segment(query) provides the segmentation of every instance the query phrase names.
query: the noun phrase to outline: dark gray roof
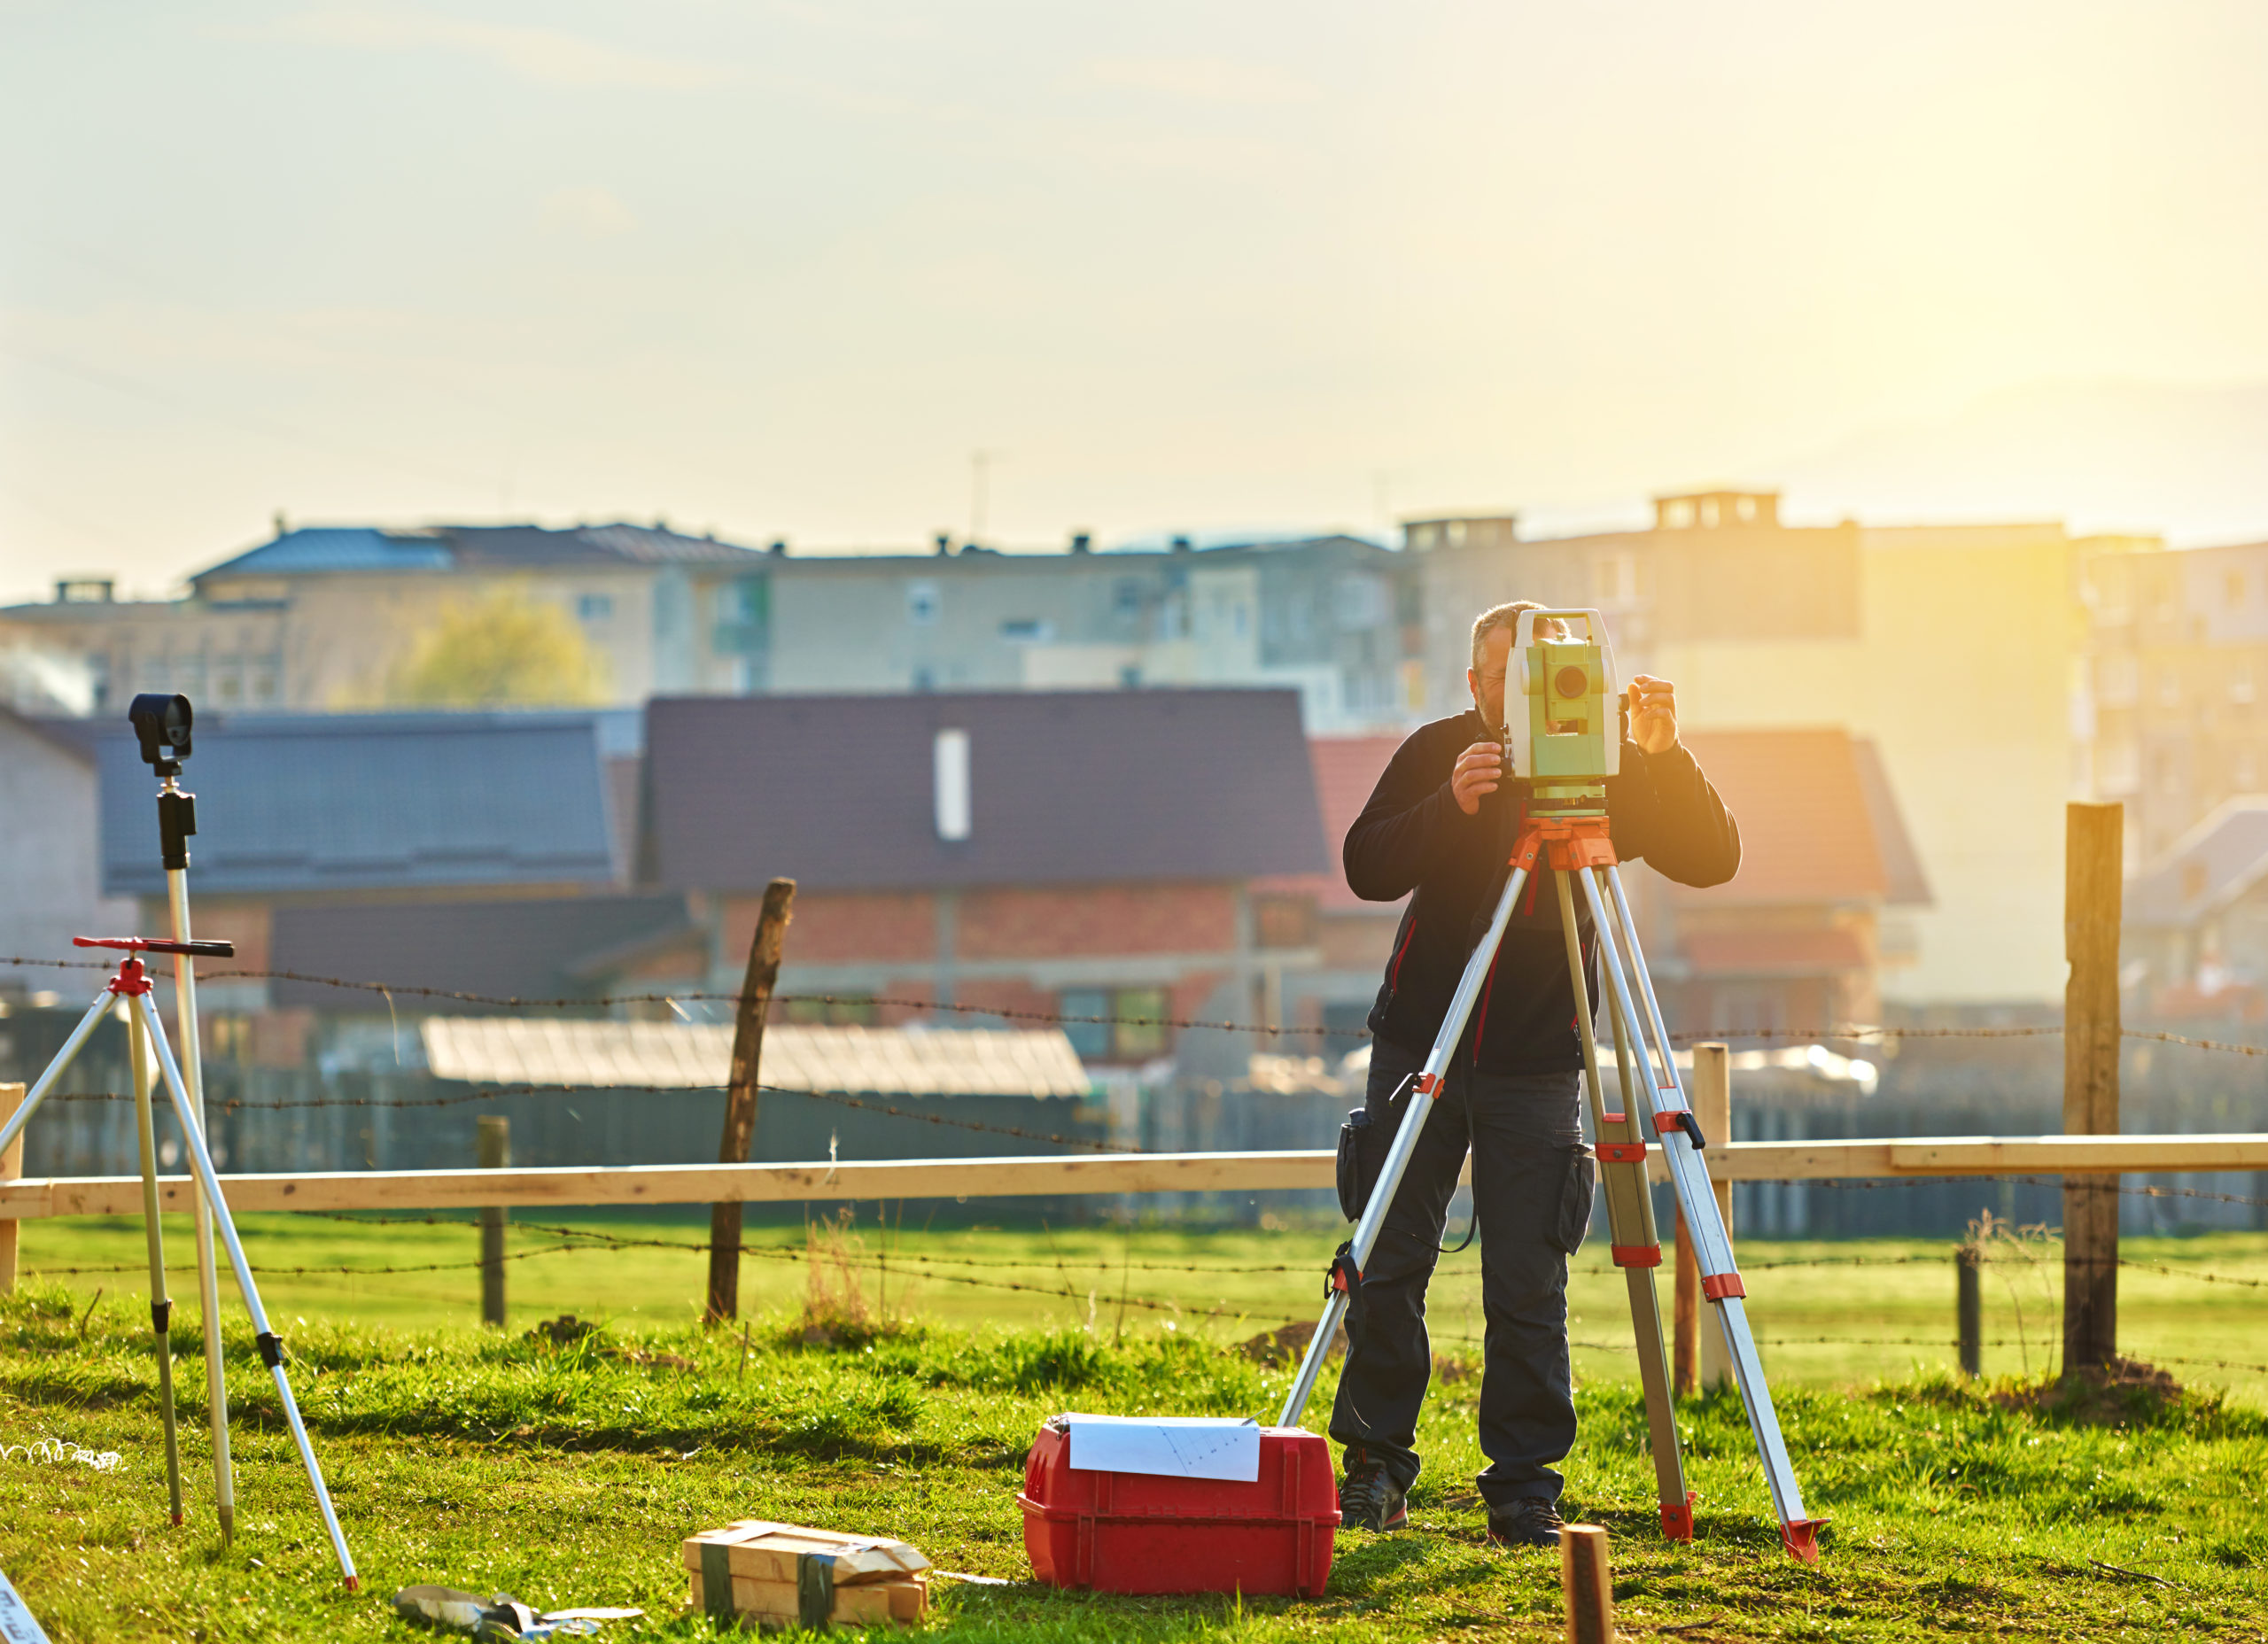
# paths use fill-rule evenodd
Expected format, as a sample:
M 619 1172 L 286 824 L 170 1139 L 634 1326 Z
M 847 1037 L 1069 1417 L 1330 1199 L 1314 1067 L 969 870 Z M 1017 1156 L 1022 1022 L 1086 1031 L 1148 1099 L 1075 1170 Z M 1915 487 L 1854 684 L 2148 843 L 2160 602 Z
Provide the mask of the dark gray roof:
M 630 950 L 672 933 L 691 929 L 681 896 L 655 895 L 488 901 L 405 902 L 276 908 L 272 921 L 273 969 L 384 984 L 393 989 L 426 989 L 524 999 L 600 997 L 584 960 L 590 956 Z M 389 1004 L 382 993 L 278 979 L 270 984 L 273 1004 L 347 1013 L 384 1013 Z M 494 1012 L 497 1007 L 398 991 L 393 1004 L 406 1012 Z
M 644 878 L 675 889 L 748 889 L 784 875 L 810 888 L 1212 880 L 1326 871 L 1330 865 L 1295 692 L 1162 689 L 1053 693 L 658 699 L 649 704 Z M 949 842 L 936 834 L 933 764 L 936 733 L 954 727 L 968 733 L 973 801 L 970 838 Z
M 199 717 L 183 785 L 196 793 L 199 833 L 191 842 L 192 890 L 245 894 L 487 886 L 610 884 L 617 879 L 617 861 L 597 728 L 590 713 L 489 713 Z M 159 785 L 128 734 L 108 736 L 99 745 L 103 878 L 105 895 L 162 893 L 154 797 Z
M 2226 906 L 2268 876 L 2268 797 L 2242 797 L 2227 801 L 2193 829 L 2152 867 L 2126 883 L 2124 899 L 2124 921 L 2131 926 L 2184 928 Z

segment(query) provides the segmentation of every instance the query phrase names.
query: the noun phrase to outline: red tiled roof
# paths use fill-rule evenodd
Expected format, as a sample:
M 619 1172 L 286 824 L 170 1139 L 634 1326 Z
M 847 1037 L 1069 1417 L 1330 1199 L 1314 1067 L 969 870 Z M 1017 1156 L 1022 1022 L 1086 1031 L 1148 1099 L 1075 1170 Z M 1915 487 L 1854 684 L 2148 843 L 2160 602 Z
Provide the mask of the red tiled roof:
M 1891 874 L 1877 840 L 1866 777 L 1854 741 L 1844 730 L 1833 728 L 1690 732 L 1682 740 L 1736 818 L 1742 837 L 1742 866 L 1730 883 L 1705 890 L 1672 886 L 1671 895 L 1679 904 L 1718 907 L 1886 901 L 1893 890 Z
M 1399 736 L 1310 738 L 1308 744 L 1325 840 L 1332 863 L 1326 873 L 1275 877 L 1255 883 L 1254 889 L 1314 896 L 1319 911 L 1327 913 L 1362 911 L 1386 914 L 1401 904 L 1364 902 L 1347 886 L 1339 857 L 1347 832 L 1365 804 L 1385 769 L 1404 739 Z
M 1783 977 L 1868 969 L 1871 961 L 1858 933 L 1844 927 L 1806 930 L 1751 930 L 1686 933 L 1679 942 L 1687 964 L 1695 975 L 1714 978 Z

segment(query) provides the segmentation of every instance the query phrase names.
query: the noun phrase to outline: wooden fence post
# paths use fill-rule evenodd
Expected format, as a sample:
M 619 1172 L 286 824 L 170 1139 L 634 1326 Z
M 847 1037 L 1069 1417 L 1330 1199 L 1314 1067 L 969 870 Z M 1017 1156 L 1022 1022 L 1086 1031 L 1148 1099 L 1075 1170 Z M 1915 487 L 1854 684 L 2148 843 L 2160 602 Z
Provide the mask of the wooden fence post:
M 1955 1248 L 1957 1334 L 1959 1361 L 1963 1375 L 1973 1378 L 1982 1374 L 1981 1264 L 1984 1252 L 1977 1243 L 1964 1243 Z
M 773 879 L 767 887 L 751 945 L 737 1011 L 726 1113 L 718 1162 L 735 1165 L 749 1161 L 756 1128 L 761 1045 L 766 1016 L 776 983 L 796 887 L 793 880 Z M 738 1200 L 712 1205 L 709 1274 L 704 1322 L 713 1323 L 737 1316 L 743 1206 Z
M 501 1327 L 506 1323 L 505 1236 L 508 1211 L 501 1206 L 484 1206 L 480 1211 L 481 1253 L 482 1322 Z M 477 1164 L 483 1171 L 509 1168 L 509 1118 L 501 1115 L 481 1115 L 478 1119 Z
M 13 1291 L 18 1277 L 19 1221 L 14 1218 L 0 1219 L 0 1295 Z M 20 1135 L 4 1153 L 0 1155 L 0 1183 L 19 1179 L 22 1172 L 25 1140 Z M 4 1125 L 20 1105 L 27 1089 L 23 1083 L 0 1083 L 0 1125 Z
M 2121 1031 L 2118 974 L 2122 894 L 2122 807 L 2117 803 L 2070 803 L 2067 809 L 2065 940 L 2069 971 L 2064 1014 L 2064 1123 L 2067 1135 L 2115 1135 L 2120 1131 L 2119 1062 Z M 2119 1176 L 2065 1176 L 2063 1184 L 2064 1264 L 2063 1368 L 2065 1371 L 2105 1365 L 2116 1355 Z
M 1689 1094 L 1694 1115 L 1705 1138 L 1713 1144 L 1731 1142 L 1728 1047 L 1722 1043 L 1703 1043 L 1694 1046 Z M 1679 1295 L 1689 1285 L 1695 1297 L 1689 1313 L 1692 1334 L 1698 1338 L 1692 1349 L 1679 1348 L 1689 1362 L 1697 1358 L 1699 1387 L 1705 1390 L 1732 1382 L 1732 1369 L 1720 1329 L 1712 1316 L 1705 1324 L 1699 1298 L 1699 1271 L 1681 1214 L 1678 1226 Z M 1733 1234 L 1732 1190 L 1729 1181 L 1715 1180 L 1713 1192 L 1728 1245 Z M 1681 1299 L 1679 1317 L 1688 1316 Z

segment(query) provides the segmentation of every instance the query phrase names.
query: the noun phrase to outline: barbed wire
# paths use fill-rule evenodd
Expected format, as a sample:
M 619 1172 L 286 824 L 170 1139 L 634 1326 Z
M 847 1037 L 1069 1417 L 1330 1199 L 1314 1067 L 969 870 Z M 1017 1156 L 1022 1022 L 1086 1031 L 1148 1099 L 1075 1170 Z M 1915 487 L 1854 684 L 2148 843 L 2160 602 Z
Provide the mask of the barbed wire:
M 1373 1036 L 1367 1028 L 1344 1028 L 1307 1024 L 1267 1024 L 1191 1017 L 1088 1014 L 1007 1006 L 867 995 L 779 993 L 771 996 L 773 1005 L 820 1005 L 834 1009 L 897 1010 L 1046 1023 L 1209 1030 L 1280 1038 L 1287 1036 L 1366 1041 Z M 633 1004 L 673 1004 L 690 1002 L 741 1004 L 745 995 L 737 991 L 692 990 L 541 998 L 384 982 L 285 970 L 204 971 L 205 981 L 250 980 L 280 981 L 394 996 L 438 999 L 508 1009 L 589 1009 Z M 1682 1030 L 1669 1035 L 1679 1043 L 1759 1040 L 1809 1043 L 1840 1040 L 2008 1039 L 2061 1036 L 2064 1025 L 1907 1026 L 1849 1023 L 1803 1028 L 1752 1028 Z M 2268 1045 L 2203 1038 L 2165 1030 L 2126 1028 L 2121 1037 L 2251 1057 L 2268 1056 Z M 106 970 L 113 967 L 105 961 L 43 959 L 0 955 L 0 965 Z

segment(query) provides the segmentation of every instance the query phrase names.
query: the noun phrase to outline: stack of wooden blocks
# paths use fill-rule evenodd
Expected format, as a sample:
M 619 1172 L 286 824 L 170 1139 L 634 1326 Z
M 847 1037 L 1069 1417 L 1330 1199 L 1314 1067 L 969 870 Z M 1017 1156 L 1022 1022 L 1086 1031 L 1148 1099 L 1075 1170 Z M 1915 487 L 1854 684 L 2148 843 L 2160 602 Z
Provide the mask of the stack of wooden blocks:
M 831 1625 L 867 1625 L 886 1622 L 911 1626 L 927 1612 L 929 1562 L 911 1545 L 886 1539 L 856 1537 L 806 1527 L 761 1521 L 742 1521 L 687 1539 L 683 1546 L 684 1563 L 691 1576 L 691 1603 L 714 1617 L 764 1626 L 798 1625 L 816 1630 Z

